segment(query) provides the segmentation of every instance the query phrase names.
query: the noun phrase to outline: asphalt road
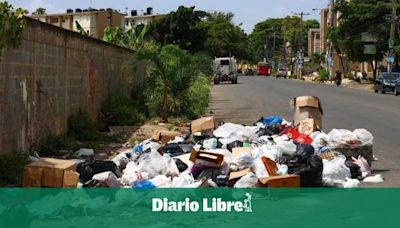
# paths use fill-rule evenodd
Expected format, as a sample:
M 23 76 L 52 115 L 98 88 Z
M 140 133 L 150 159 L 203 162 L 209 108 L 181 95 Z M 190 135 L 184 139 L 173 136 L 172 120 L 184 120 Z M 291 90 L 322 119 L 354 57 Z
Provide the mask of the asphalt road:
M 391 94 L 381 95 L 368 91 L 338 87 L 330 85 L 317 84 L 294 80 L 269 78 L 258 76 L 241 76 L 237 85 L 223 84 L 213 86 L 209 108 L 210 115 L 214 115 L 219 121 L 252 124 L 262 116 L 277 114 L 291 122 L 294 110 L 290 108 L 290 100 L 296 96 L 310 95 L 320 97 L 324 111 L 323 122 L 324 131 L 328 133 L 333 128 L 353 130 L 359 128 L 364 128 L 370 131 L 374 136 L 374 152 L 379 160 L 373 163 L 374 171 L 383 175 L 386 181 L 380 185 L 363 185 L 373 187 L 400 187 L 400 98 Z

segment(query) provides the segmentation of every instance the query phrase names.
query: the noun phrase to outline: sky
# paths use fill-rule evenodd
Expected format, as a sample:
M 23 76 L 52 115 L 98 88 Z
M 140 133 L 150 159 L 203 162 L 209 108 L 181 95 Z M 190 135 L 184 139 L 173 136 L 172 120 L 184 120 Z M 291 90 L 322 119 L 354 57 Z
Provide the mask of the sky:
M 106 0 L 7 0 L 15 7 L 21 7 L 32 12 L 38 7 L 46 8 L 47 13 L 58 13 L 63 12 L 67 9 L 81 8 L 82 9 L 90 7 L 95 8 L 111 8 L 119 10 L 124 13 L 128 7 L 128 12 L 133 9 L 138 10 L 138 12 L 145 11 L 147 7 L 154 7 L 154 13 L 164 14 L 177 9 L 179 5 L 190 6 L 196 6 L 196 9 L 208 11 L 234 12 L 235 16 L 234 20 L 236 24 L 241 24 L 246 33 L 251 33 L 255 24 L 269 18 L 274 18 L 283 17 L 304 11 L 311 14 L 303 18 L 320 20 L 319 11 L 313 11 L 313 9 L 319 9 L 327 6 L 329 0 L 112 0 L 114 1 Z

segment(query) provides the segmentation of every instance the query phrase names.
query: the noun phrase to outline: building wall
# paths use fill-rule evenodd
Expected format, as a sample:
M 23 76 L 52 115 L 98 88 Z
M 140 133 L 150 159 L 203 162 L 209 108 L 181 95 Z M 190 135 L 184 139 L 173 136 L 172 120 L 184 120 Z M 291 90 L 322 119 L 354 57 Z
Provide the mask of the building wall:
M 116 46 L 32 19 L 27 18 L 27 26 L 21 46 L 17 49 L 11 50 L 3 50 L 0 65 L 0 153 L 8 153 L 16 151 L 27 151 L 36 140 L 42 139 L 50 135 L 58 135 L 64 133 L 67 128 L 67 120 L 70 115 L 81 109 L 87 110 L 93 119 L 97 119 L 97 114 L 103 99 L 113 92 L 121 92 L 128 95 L 134 90 L 138 90 L 143 81 L 143 65 L 136 72 L 132 72 L 130 65 L 134 55 L 133 51 Z

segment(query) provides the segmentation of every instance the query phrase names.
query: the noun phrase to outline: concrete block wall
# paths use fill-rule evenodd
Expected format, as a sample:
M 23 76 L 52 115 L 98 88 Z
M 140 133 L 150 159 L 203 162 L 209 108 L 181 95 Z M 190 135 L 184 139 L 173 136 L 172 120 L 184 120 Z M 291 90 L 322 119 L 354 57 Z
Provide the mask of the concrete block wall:
M 114 92 L 121 92 L 129 96 L 133 89 L 138 89 L 143 81 L 144 73 L 143 66 L 133 73 L 131 66 L 134 59 L 134 51 L 116 46 L 32 19 L 27 18 L 27 27 L 24 32 L 24 36 L 21 46 L 17 49 L 2 49 L 0 65 L 0 154 L 18 151 L 28 151 L 34 142 L 50 135 L 59 135 L 66 131 L 68 117 L 80 109 L 86 109 L 95 120 L 102 101 L 110 94 Z

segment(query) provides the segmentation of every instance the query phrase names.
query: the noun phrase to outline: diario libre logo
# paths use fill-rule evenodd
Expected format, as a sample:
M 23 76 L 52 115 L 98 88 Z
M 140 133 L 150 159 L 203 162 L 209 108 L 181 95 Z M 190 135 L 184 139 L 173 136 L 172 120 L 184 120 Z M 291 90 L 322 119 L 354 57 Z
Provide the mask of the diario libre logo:
M 246 193 L 246 198 L 242 201 L 225 201 L 220 198 L 203 198 L 202 201 L 191 201 L 188 197 L 183 201 L 171 201 L 166 198 L 152 198 L 152 211 L 155 212 L 244 212 L 248 213 L 253 212 L 252 209 L 251 199 L 252 197 L 250 193 Z

